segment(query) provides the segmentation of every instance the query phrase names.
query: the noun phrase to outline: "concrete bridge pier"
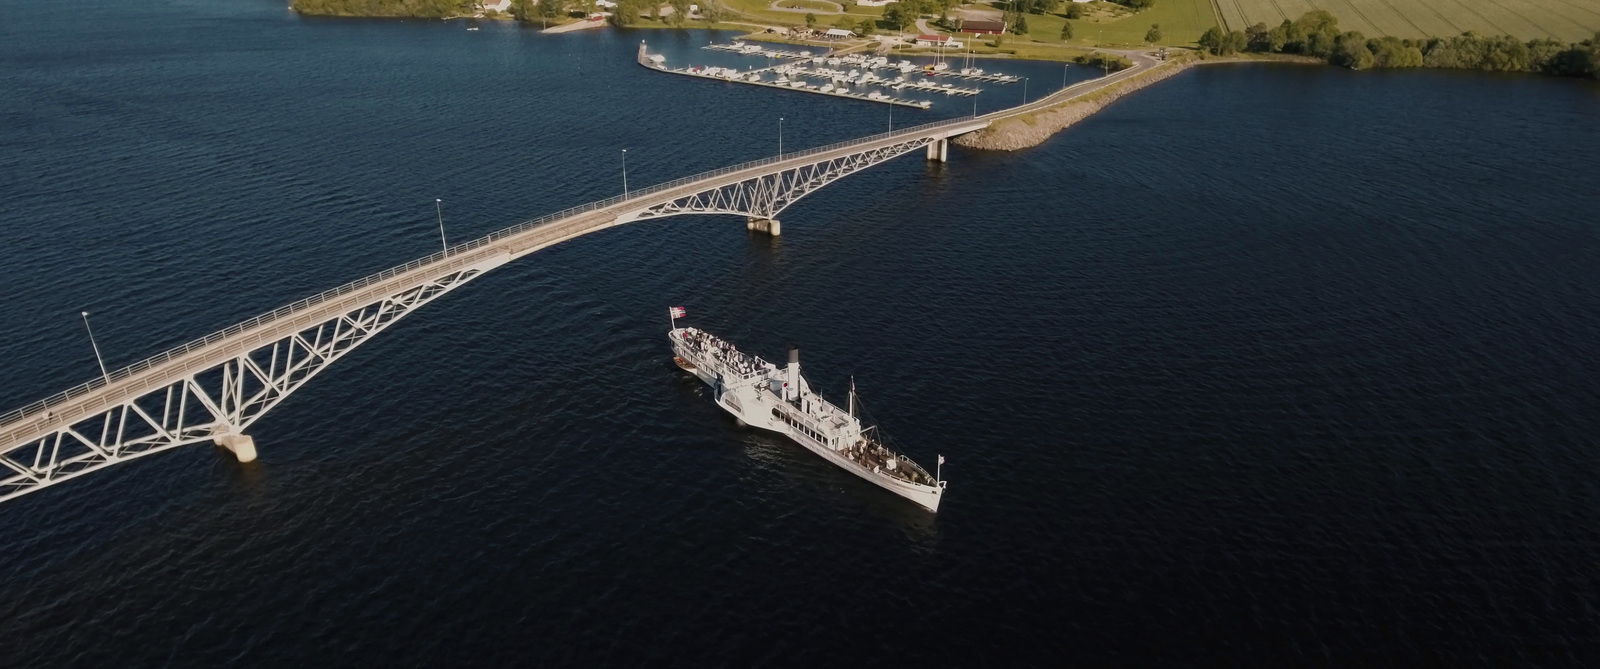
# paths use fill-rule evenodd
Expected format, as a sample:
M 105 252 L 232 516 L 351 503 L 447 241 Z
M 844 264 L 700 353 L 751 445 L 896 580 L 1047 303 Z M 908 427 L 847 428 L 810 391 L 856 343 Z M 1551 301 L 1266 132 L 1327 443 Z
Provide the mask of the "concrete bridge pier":
M 940 138 L 934 140 L 927 145 L 927 160 L 935 162 L 948 162 L 948 154 L 949 138 Z
M 225 434 L 214 437 L 214 443 L 234 453 L 240 463 L 248 463 L 256 460 L 257 455 L 252 436 L 241 434 Z
M 781 236 L 781 221 L 771 218 L 747 217 L 747 229 L 754 231 L 764 232 L 772 236 Z

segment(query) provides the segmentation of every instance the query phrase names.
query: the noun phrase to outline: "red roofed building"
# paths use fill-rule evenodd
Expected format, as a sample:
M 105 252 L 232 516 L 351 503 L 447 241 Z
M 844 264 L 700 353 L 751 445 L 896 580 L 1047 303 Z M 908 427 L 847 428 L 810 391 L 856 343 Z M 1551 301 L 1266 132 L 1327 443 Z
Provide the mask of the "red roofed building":
M 972 19 L 962 19 L 960 22 L 959 32 L 977 34 L 1004 34 L 1006 31 L 1006 25 L 1004 21 L 994 20 Z

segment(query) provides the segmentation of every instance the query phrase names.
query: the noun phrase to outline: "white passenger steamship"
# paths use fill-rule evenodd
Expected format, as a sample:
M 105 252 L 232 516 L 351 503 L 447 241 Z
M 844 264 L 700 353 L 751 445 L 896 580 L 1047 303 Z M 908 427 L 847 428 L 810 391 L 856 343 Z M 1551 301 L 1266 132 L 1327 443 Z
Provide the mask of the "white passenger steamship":
M 931 475 L 910 459 L 891 450 L 876 433 L 876 426 L 864 427 L 856 414 L 856 397 L 852 380 L 847 410 L 837 407 L 812 391 L 799 371 L 798 350 L 791 347 L 786 369 L 740 351 L 731 344 L 695 327 L 676 327 L 676 318 L 685 316 L 685 310 L 674 306 L 670 311 L 673 326 L 669 332 L 677 365 L 692 373 L 712 387 L 716 403 L 745 424 L 783 434 L 840 467 L 937 513 L 947 482 Z M 939 456 L 940 469 L 945 458 Z

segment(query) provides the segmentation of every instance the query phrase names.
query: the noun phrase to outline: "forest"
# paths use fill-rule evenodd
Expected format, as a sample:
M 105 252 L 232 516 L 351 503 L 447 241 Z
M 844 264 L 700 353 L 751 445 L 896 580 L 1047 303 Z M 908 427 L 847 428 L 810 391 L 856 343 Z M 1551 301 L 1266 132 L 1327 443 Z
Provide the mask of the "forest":
M 1239 53 L 1278 53 L 1308 56 L 1353 69 L 1426 67 L 1518 72 L 1541 72 L 1563 76 L 1600 78 L 1600 34 L 1578 43 L 1564 43 L 1550 39 L 1523 41 L 1508 35 L 1486 36 L 1471 32 L 1448 38 L 1402 39 L 1390 36 L 1369 39 L 1357 31 L 1340 31 L 1336 17 L 1326 11 L 1316 10 L 1271 28 L 1261 22 L 1243 31 L 1226 32 L 1219 28 L 1212 27 L 1199 40 L 1200 47 L 1211 54 L 1224 56 Z

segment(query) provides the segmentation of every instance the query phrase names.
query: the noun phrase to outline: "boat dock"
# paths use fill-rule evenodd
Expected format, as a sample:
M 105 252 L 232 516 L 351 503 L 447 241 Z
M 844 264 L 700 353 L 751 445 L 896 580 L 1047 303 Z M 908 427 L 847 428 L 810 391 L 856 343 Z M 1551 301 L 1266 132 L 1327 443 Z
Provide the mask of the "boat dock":
M 924 81 L 906 80 L 908 81 L 892 84 L 891 88 L 898 90 L 907 88 L 932 92 L 939 92 L 951 95 L 971 96 L 979 93 L 980 89 L 954 87 L 948 83 L 942 85 Z
M 708 50 L 726 51 L 746 55 L 791 59 L 811 58 L 814 54 L 810 51 L 792 51 L 770 48 L 736 41 L 728 44 L 710 44 L 701 48 Z
M 972 67 L 969 59 L 968 66 L 960 69 L 948 69 L 948 63 L 942 62 L 936 66 L 918 66 L 905 59 L 891 62 L 888 57 L 854 53 L 843 54 L 830 52 L 814 53 L 808 50 L 796 51 L 769 48 L 740 41 L 724 44 L 710 44 L 701 48 L 761 57 L 790 59 L 793 66 L 806 61 L 818 66 L 855 68 L 859 70 L 886 70 L 897 71 L 903 75 L 918 74 L 1003 84 L 1015 83 L 1020 80 L 1019 76 L 985 72 L 981 69 Z M 978 91 L 974 89 L 958 89 L 953 93 L 942 86 L 925 87 L 912 85 L 916 89 L 960 95 L 975 95 Z M 801 72 L 807 76 L 813 76 L 808 72 Z
M 897 97 L 877 91 L 855 92 L 844 86 L 808 84 L 789 75 L 799 75 L 797 64 L 788 63 L 747 70 L 705 66 L 674 68 L 666 67 L 664 56 L 648 54 L 642 42 L 637 56 L 639 64 L 656 71 L 714 80 L 831 96 L 919 109 L 929 109 L 932 102 Z M 890 82 L 879 79 L 866 84 L 888 88 L 892 86 Z
M 824 80 L 835 86 L 876 86 L 897 90 L 909 89 L 966 96 L 979 94 L 979 89 L 961 88 L 946 84 L 941 85 L 930 82 L 913 80 L 903 76 L 890 79 L 867 72 L 852 70 L 848 72 L 826 68 L 810 68 L 795 64 L 786 64 L 771 68 L 775 73 L 792 77 L 805 77 Z
M 924 70 L 923 74 L 931 76 L 939 76 L 978 81 L 1007 84 L 1019 81 L 1020 77 L 1013 75 L 995 74 L 969 70 L 965 71 L 949 70 Z

